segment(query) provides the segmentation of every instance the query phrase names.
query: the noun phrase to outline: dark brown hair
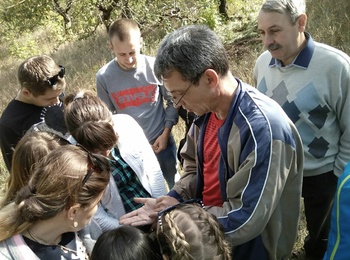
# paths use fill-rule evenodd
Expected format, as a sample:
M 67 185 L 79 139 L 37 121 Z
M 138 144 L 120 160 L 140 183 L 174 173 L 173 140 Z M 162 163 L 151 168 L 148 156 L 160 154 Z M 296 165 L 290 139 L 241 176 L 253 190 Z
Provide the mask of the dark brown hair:
M 65 105 L 64 114 L 65 122 L 68 130 L 75 140 L 90 151 L 97 153 L 103 152 L 110 149 L 116 145 L 118 137 L 113 128 L 112 114 L 103 101 L 92 92 L 87 90 L 82 90 L 77 93 L 68 95 L 64 101 Z

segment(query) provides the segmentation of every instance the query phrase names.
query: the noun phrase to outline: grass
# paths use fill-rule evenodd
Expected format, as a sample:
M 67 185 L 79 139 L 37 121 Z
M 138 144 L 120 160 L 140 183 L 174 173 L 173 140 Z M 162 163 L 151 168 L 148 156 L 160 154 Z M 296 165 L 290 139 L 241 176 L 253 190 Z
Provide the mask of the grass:
M 253 68 L 257 57 L 263 51 L 256 33 L 256 26 L 254 20 L 262 0 L 249 1 L 251 5 L 247 5 L 245 0 L 237 0 L 235 1 L 228 1 L 229 5 L 228 11 L 231 18 L 225 25 L 218 26 L 217 32 L 224 39 L 230 59 L 230 63 L 233 74 L 244 81 L 253 85 Z M 107 37 L 103 31 L 99 31 L 96 35 L 82 41 L 64 44 L 50 53 L 40 53 L 51 55 L 57 63 L 66 66 L 67 92 L 82 88 L 95 89 L 95 75 L 98 69 L 113 57 L 108 48 Z M 307 29 L 312 35 L 314 39 L 334 46 L 350 54 L 350 23 L 348 15 L 350 11 L 350 0 L 339 0 L 336 6 L 332 0 L 319 0 L 315 5 L 312 0 L 307 0 L 309 23 Z M 12 57 L 7 57 L 0 62 L 0 102 L 0 114 L 7 104 L 15 95 L 18 90 L 16 75 L 18 65 L 22 61 Z M 292 255 L 289 259 L 305 259 L 302 247 L 304 238 L 307 234 L 305 224 L 304 214 L 302 212 L 298 236 Z M 147 34 L 146 43 L 150 42 L 143 51 L 147 54 L 154 55 L 156 46 L 159 40 L 156 32 Z M 8 175 L 2 157 L 0 157 L 0 189 L 4 188 Z M 180 120 L 173 130 L 174 135 L 177 142 L 184 136 L 184 123 Z M 47 34 L 43 31 L 41 35 L 33 34 L 33 37 L 42 37 Z M 6 51 L 6 46 L 1 46 L 1 51 Z M 48 50 L 50 46 L 45 46 L 42 50 Z M 18 42 L 28 40 L 19 38 Z

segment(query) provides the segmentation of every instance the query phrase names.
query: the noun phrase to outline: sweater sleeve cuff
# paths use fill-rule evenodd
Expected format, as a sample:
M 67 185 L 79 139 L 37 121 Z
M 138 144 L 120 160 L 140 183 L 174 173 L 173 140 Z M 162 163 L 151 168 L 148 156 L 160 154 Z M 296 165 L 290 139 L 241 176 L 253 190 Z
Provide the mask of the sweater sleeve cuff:
M 180 195 L 174 190 L 170 190 L 167 195 L 176 199 L 180 202 L 183 202 L 184 201 Z
M 166 128 L 173 129 L 171 128 L 175 125 L 174 124 L 172 121 L 168 120 L 166 121 L 165 122 L 165 128 Z

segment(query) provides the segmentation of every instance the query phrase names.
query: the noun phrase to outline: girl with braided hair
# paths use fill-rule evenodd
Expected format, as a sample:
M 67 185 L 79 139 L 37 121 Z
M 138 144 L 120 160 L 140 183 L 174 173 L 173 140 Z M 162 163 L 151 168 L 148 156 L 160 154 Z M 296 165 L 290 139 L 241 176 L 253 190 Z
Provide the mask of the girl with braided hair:
M 26 259 L 88 259 L 85 247 L 77 232 L 86 226 L 97 209 L 97 205 L 100 200 L 109 181 L 109 164 L 105 157 L 87 152 L 82 146 L 65 145 L 55 149 L 38 162 L 27 185 L 20 189 L 14 200 L 0 209 L 0 259 L 13 259 L 17 260 Z
M 231 260 L 231 248 L 226 240 L 220 224 L 217 221 L 215 216 L 205 210 L 202 202 L 195 200 L 191 200 L 169 207 L 158 213 L 158 218 L 157 237 L 159 244 L 160 250 L 164 259 L 181 260 Z

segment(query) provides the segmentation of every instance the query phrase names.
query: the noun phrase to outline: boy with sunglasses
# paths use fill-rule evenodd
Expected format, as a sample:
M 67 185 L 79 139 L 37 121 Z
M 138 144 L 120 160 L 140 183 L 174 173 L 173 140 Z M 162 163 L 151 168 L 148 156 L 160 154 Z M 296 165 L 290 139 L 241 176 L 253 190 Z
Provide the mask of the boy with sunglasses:
M 64 78 L 65 72 L 65 67 L 57 65 L 51 57 L 44 55 L 30 57 L 20 64 L 18 71 L 18 78 L 21 88 L 16 97 L 7 105 L 2 114 L 0 120 L 0 146 L 7 169 L 10 171 L 13 151 L 17 143 L 31 126 L 45 120 L 45 115 L 50 107 L 58 106 L 62 107 L 59 97 L 64 91 L 66 83 Z M 56 113 L 63 113 L 62 109 L 55 109 Z

